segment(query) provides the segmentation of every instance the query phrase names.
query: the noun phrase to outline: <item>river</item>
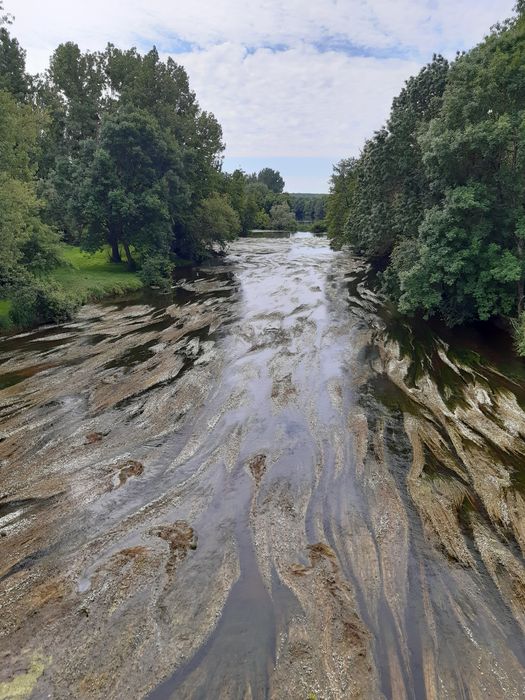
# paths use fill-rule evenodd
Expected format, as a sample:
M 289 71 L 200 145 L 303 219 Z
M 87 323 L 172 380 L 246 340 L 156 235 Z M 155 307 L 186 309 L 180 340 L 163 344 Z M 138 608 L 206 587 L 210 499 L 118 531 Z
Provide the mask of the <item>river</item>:
M 292 699 L 525 698 L 525 372 L 503 332 L 493 329 L 489 341 L 475 328 L 454 332 L 402 319 L 374 292 L 365 263 L 347 252 L 333 252 L 325 239 L 299 233 L 289 237 L 238 240 L 219 266 L 179 271 L 172 296 L 141 294 L 83 308 L 73 322 L 0 339 L 0 698 Z

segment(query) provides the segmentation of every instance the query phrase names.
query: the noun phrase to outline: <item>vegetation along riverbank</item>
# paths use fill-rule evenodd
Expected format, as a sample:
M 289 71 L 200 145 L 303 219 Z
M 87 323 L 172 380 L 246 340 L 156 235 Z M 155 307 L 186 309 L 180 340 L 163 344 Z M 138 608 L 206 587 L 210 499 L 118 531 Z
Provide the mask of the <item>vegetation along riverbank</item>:
M 30 76 L 25 69 L 25 52 L 10 32 L 11 16 L 0 13 L 0 245 L 0 322 L 4 325 L 28 326 L 69 319 L 80 303 L 144 284 L 164 288 L 171 286 L 171 271 L 180 259 L 198 263 L 223 251 L 226 243 L 254 228 L 295 230 L 297 225 L 290 195 L 284 193 L 284 181 L 278 172 L 268 167 L 250 175 L 239 169 L 232 174 L 222 172 L 223 137 L 221 127 L 213 115 L 201 109 L 185 72 L 171 57 L 163 61 L 155 48 L 143 56 L 135 49 L 123 50 L 109 44 L 103 52 L 82 52 L 74 42 L 63 43 L 53 52 L 47 71 Z M 301 216 L 310 200 L 301 198 Z M 95 257 L 80 256 L 80 250 Z
M 327 209 L 328 230 L 336 247 L 348 244 L 375 262 L 383 290 L 405 315 L 441 316 L 449 326 L 497 317 L 505 319 L 514 327 L 516 348 L 525 355 L 525 324 L 524 305 L 525 259 L 525 2 L 518 2 L 515 17 L 493 27 L 483 42 L 451 62 L 438 55 L 415 76 L 410 79 L 394 101 L 388 122 L 367 141 L 359 157 L 342 160 L 335 166 Z

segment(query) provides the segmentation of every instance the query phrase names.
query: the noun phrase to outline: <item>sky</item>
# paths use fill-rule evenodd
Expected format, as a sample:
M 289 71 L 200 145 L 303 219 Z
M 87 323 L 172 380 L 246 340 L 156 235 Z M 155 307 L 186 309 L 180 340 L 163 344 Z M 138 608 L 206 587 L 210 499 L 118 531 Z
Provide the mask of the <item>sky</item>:
M 452 58 L 458 50 L 468 49 L 482 39 L 491 25 L 512 15 L 513 0 L 125 0 L 4 0 L 4 9 L 16 17 L 11 31 L 27 51 L 27 67 L 32 74 L 46 69 L 50 55 L 59 42 L 74 41 L 84 50 L 102 50 L 109 41 L 123 49 L 133 46 L 145 52 L 155 45 L 163 56 L 170 55 L 186 68 L 202 108 L 214 113 L 222 126 L 226 145 L 224 169 L 230 171 L 240 166 L 249 173 L 267 166 L 280 170 L 289 192 L 327 192 L 333 164 L 344 157 L 357 156 L 367 138 L 386 121 L 393 97 L 399 92 L 405 81 L 438 52 Z

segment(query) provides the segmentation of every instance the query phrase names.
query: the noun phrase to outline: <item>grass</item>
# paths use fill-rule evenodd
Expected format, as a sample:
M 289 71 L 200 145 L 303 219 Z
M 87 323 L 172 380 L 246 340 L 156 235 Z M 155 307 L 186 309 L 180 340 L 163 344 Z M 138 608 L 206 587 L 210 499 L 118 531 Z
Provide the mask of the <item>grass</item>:
M 49 278 L 57 282 L 74 301 L 82 303 L 139 289 L 143 286 L 137 274 L 129 271 L 125 263 L 116 264 L 109 261 L 109 254 L 107 250 L 102 250 L 92 254 L 84 253 L 79 247 L 62 244 L 62 254 L 65 264 L 56 268 L 49 274 Z
M 9 317 L 9 313 L 11 306 L 11 301 L 7 300 L 0 300 L 0 329 L 4 328 L 8 328 L 10 323 Z
M 139 289 L 143 286 L 141 281 L 137 274 L 129 271 L 125 263 L 117 264 L 109 262 L 109 251 L 105 249 L 92 254 L 85 253 L 79 247 L 61 244 L 61 253 L 64 263 L 50 272 L 47 277 L 60 285 L 73 302 L 81 304 L 100 299 L 104 297 L 119 295 Z M 9 313 L 11 302 L 7 299 L 2 299 L 0 303 L 0 328 L 8 328 L 10 324 Z

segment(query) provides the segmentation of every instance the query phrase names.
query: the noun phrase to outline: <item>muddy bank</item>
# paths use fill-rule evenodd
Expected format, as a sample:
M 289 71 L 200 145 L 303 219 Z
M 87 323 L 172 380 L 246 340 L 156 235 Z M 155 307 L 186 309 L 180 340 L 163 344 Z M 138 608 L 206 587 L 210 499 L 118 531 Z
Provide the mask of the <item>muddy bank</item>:
M 179 280 L 173 298 L 87 306 L 74 323 L 0 340 L 0 697 L 163 698 L 520 698 L 525 694 L 524 640 L 525 582 L 524 567 L 525 399 L 522 379 L 491 358 L 437 336 L 422 338 L 369 290 L 362 262 L 329 249 L 325 240 L 299 234 L 288 238 L 235 242 L 224 265 Z

